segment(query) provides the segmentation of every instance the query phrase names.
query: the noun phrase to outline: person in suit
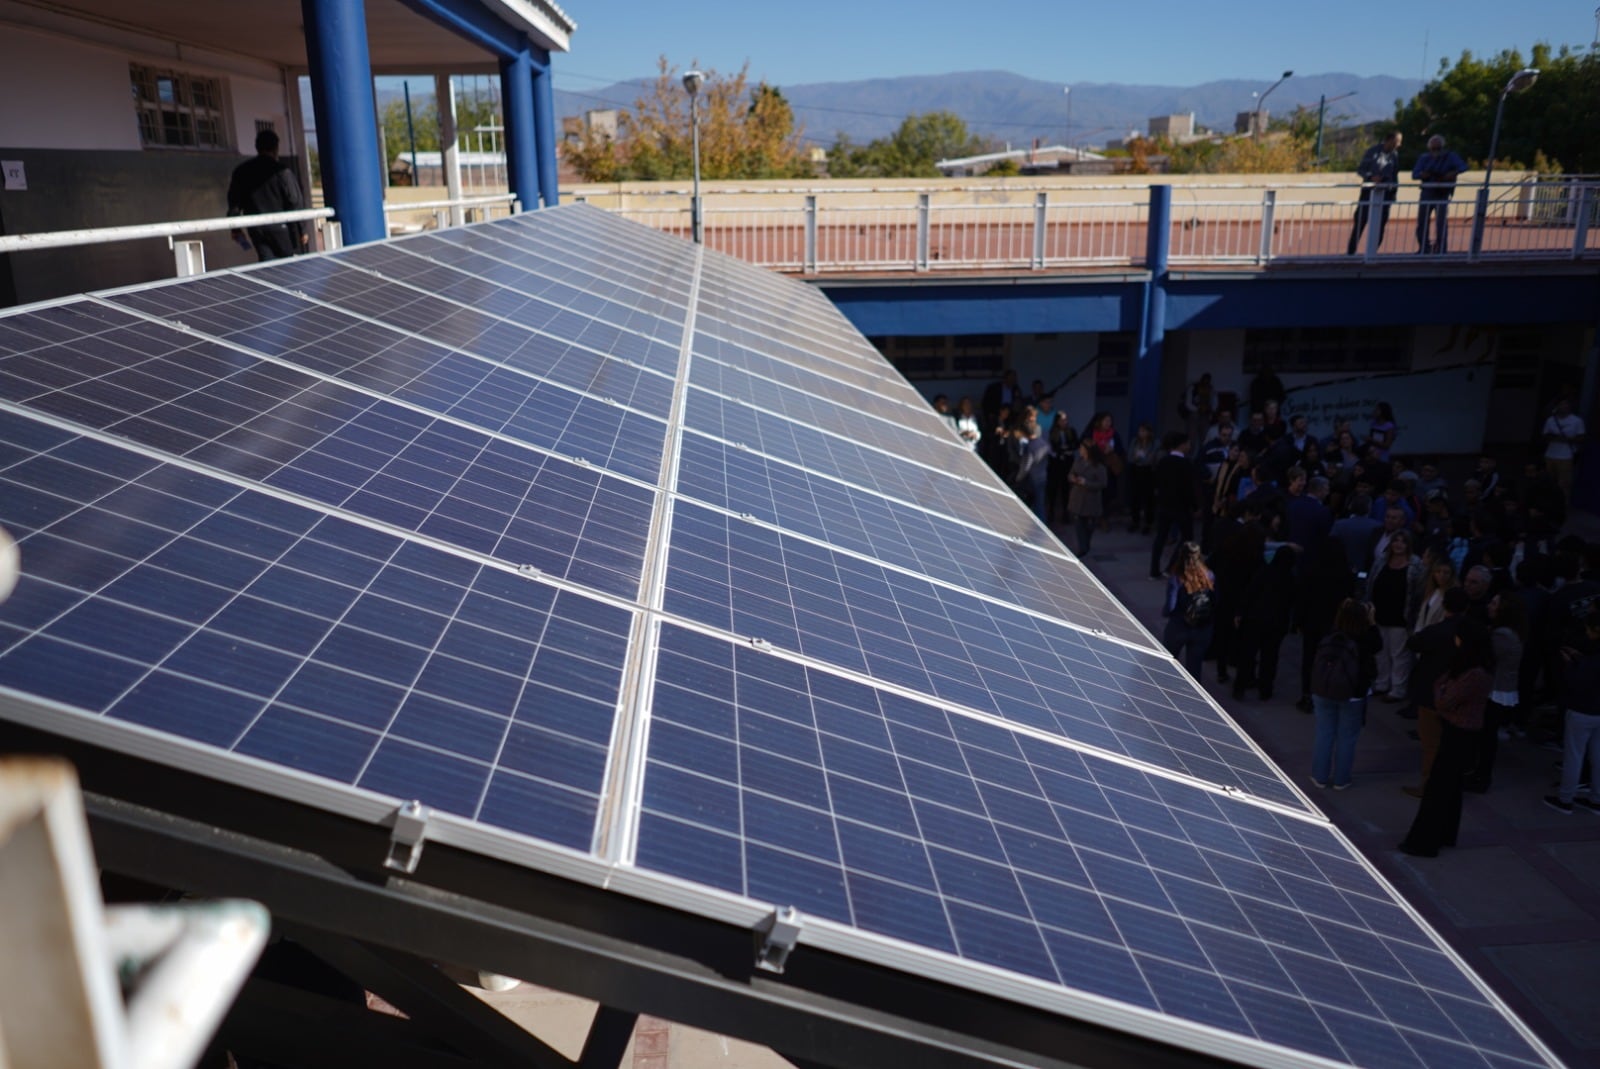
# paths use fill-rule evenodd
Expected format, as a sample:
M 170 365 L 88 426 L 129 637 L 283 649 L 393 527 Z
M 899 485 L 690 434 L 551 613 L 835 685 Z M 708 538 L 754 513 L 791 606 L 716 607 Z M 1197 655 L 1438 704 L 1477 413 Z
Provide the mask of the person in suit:
M 1173 430 L 1164 435 L 1161 459 L 1156 462 L 1154 476 L 1155 514 L 1154 533 L 1151 549 L 1149 574 L 1152 579 L 1163 579 L 1161 556 L 1171 533 L 1177 531 L 1180 544 L 1193 541 L 1194 514 L 1198 506 L 1198 494 L 1195 468 L 1188 458 L 1190 439 L 1187 431 Z

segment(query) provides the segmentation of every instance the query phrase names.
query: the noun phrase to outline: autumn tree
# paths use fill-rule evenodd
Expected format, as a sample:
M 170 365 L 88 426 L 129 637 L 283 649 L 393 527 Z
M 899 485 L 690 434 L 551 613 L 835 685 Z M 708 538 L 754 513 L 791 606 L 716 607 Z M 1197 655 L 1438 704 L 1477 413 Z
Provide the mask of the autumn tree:
M 730 78 L 708 70 L 699 94 L 701 175 L 707 179 L 748 179 L 804 176 L 809 170 L 792 109 L 779 90 L 763 83 L 749 89 L 747 66 Z M 690 98 L 680 82 L 679 71 L 660 58 L 657 78 L 631 107 L 619 114 L 615 139 L 592 129 L 567 148 L 567 157 L 585 181 L 643 181 L 687 178 L 693 171 Z
M 1396 101 L 1395 123 L 1405 136 L 1409 153 L 1421 152 L 1431 134 L 1440 134 L 1471 163 L 1480 167 L 1488 154 L 1496 110 L 1507 82 L 1518 71 L 1531 65 L 1542 72 L 1534 87 L 1506 98 L 1497 155 L 1497 166 L 1529 167 L 1542 155 L 1556 168 L 1585 174 L 1600 167 L 1600 141 L 1597 137 L 1595 101 L 1600 98 L 1600 55 L 1590 50 L 1580 54 L 1564 47 L 1557 52 L 1543 44 L 1535 45 L 1527 62 L 1518 50 L 1505 50 L 1485 60 L 1465 51 L 1454 63 L 1441 59 L 1439 74 L 1409 101 Z
M 1271 132 L 1259 139 L 1243 136 L 1215 140 L 1197 141 L 1173 146 L 1168 150 L 1169 168 L 1173 173 L 1214 174 L 1284 174 L 1305 172 L 1314 169 L 1314 141 L 1290 130 Z

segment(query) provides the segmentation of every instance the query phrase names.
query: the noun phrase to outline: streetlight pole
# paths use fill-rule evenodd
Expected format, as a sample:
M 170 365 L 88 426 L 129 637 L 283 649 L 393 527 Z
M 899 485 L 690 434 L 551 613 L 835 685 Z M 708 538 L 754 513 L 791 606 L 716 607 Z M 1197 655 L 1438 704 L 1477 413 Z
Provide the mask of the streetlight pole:
M 1328 103 L 1333 102 L 1357 95 L 1357 91 L 1351 91 L 1332 98 L 1331 99 L 1323 95 L 1319 98 L 1318 122 L 1314 153 L 1314 158 L 1320 164 L 1323 157 L 1323 142 L 1325 110 Z
M 704 80 L 704 74 L 697 70 L 690 70 L 683 75 L 682 82 L 690 97 L 691 107 L 693 182 L 691 213 L 692 241 L 697 244 L 703 243 L 702 219 L 702 207 L 700 187 L 700 156 L 698 130 L 698 92 Z
M 1255 120 L 1253 124 L 1255 141 L 1259 142 L 1265 109 L 1265 103 L 1270 94 L 1293 75 L 1293 70 L 1285 70 L 1280 78 L 1259 97 L 1256 104 Z
M 1498 139 L 1506 100 L 1512 93 L 1524 91 L 1534 84 L 1540 73 L 1537 68 L 1524 68 L 1513 75 L 1506 84 L 1498 101 L 1484 179 L 1477 198 L 1477 213 L 1474 223 L 1472 243 L 1472 254 L 1475 258 L 1481 250 L 1482 237 L 1488 211 L 1492 173 L 1498 146 Z
M 1067 107 L 1066 138 L 1066 146 L 1070 152 L 1072 145 L 1072 102 L 1071 87 L 1063 87 L 1063 92 L 1066 97 Z

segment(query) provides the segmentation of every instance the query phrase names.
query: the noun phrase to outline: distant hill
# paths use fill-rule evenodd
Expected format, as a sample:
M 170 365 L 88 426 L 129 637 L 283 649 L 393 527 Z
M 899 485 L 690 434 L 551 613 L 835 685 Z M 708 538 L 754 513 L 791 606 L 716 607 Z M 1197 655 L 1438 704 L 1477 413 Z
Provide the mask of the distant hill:
M 1026 144 L 1036 137 L 1052 143 L 1067 139 L 1068 109 L 1064 86 L 1071 85 L 1071 140 L 1093 146 L 1134 131 L 1144 132 L 1148 117 L 1193 112 L 1199 125 L 1231 132 L 1236 113 L 1253 108 L 1252 93 L 1266 91 L 1272 79 L 1230 79 L 1186 87 L 1128 84 L 1045 82 L 995 70 L 842 82 L 780 86 L 810 140 L 828 145 L 842 132 L 858 143 L 889 134 L 910 114 L 944 110 L 960 115 L 974 133 L 1003 142 Z M 1285 116 L 1299 104 L 1315 108 L 1320 98 L 1356 94 L 1328 105 L 1329 116 L 1345 124 L 1392 118 L 1397 98 L 1410 98 L 1420 88 L 1416 79 L 1330 73 L 1293 77 L 1277 88 L 1267 103 L 1272 115 Z M 557 116 L 577 115 L 594 108 L 630 106 L 652 81 L 646 78 L 581 92 L 561 91 L 559 62 L 555 71 Z

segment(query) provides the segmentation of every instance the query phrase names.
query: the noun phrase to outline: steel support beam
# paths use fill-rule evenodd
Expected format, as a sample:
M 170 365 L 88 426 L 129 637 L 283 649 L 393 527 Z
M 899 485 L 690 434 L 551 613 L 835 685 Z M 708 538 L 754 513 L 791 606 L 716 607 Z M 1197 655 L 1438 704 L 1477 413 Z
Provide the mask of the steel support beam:
M 526 46 L 514 56 L 501 59 L 499 64 L 504 118 L 508 182 L 510 190 L 520 202 L 520 210 L 533 210 L 539 206 L 539 193 L 536 155 L 537 133 L 533 96 L 533 65 L 531 55 Z
M 597 1010 L 578 1062 L 579 1069 L 618 1069 L 628 1044 L 633 1034 L 638 1017 L 637 1013 L 601 1005 Z
M 387 236 L 383 208 L 385 168 L 378 149 L 377 122 L 363 0 L 301 0 L 317 130 L 320 167 L 326 199 L 336 212 L 345 245 L 380 240 Z
M 1221 1065 L 1219 1061 L 1121 1032 L 814 949 L 793 956 L 782 978 L 757 971 L 751 957 L 751 933 L 594 888 L 543 886 L 554 878 L 515 868 L 494 897 L 518 909 L 406 879 L 361 878 L 313 853 L 93 794 L 86 799 L 98 859 L 107 871 L 209 896 L 247 889 L 280 919 L 426 958 L 509 975 L 600 1002 L 622 1013 L 643 1012 L 790 1052 L 799 1060 L 846 1069 L 915 1063 L 921 1069 L 1033 1066 L 1048 1069 L 1136 1064 L 1153 1069 Z M 505 866 L 437 844 L 428 848 L 419 877 L 431 867 L 489 885 L 487 869 Z M 607 933 L 523 910 L 559 911 L 621 931 Z M 226 803 L 183 792 L 212 813 L 227 813 Z M 309 813 L 295 829 L 309 835 Z
M 1131 396 L 1130 427 L 1146 422 L 1160 428 L 1159 405 L 1166 324 L 1167 287 L 1170 249 L 1172 186 L 1156 185 L 1151 187 L 1147 239 L 1146 266 L 1149 272 L 1143 303 L 1144 312 L 1139 325 Z

